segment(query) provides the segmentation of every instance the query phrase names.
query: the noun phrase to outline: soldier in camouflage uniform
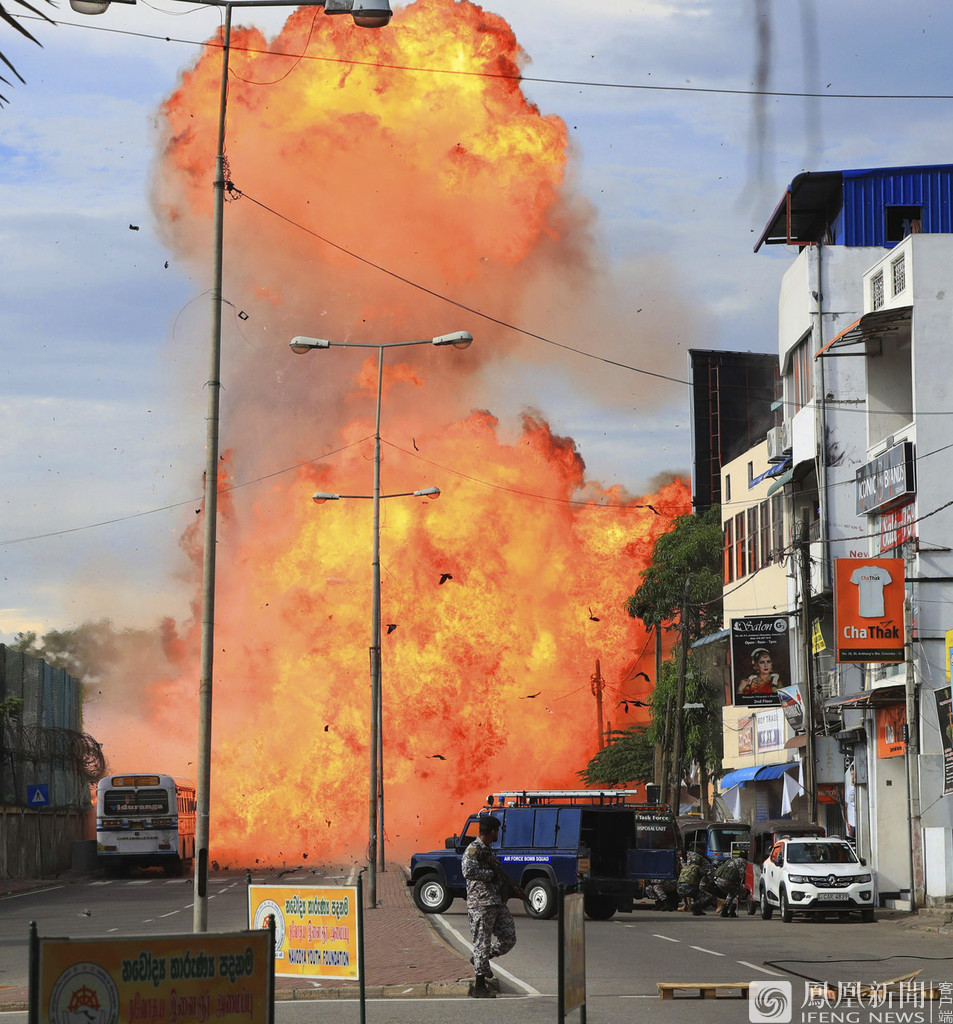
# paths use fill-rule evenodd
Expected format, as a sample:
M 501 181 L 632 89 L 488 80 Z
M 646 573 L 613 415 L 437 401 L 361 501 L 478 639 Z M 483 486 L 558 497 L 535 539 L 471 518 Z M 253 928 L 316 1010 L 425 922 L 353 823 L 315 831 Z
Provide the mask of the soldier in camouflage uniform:
M 487 816 L 480 819 L 478 836 L 465 850 L 462 859 L 462 871 L 467 887 L 466 903 L 473 944 L 473 959 L 475 978 L 472 995 L 477 998 L 495 998 L 496 992 L 487 986 L 487 979 L 493 977 L 489 964 L 490 957 L 499 957 L 511 950 L 516 942 L 515 924 L 505 901 L 511 894 L 521 898 L 525 895 L 521 887 L 512 885 L 491 845 L 498 837 L 501 824 L 498 818 Z

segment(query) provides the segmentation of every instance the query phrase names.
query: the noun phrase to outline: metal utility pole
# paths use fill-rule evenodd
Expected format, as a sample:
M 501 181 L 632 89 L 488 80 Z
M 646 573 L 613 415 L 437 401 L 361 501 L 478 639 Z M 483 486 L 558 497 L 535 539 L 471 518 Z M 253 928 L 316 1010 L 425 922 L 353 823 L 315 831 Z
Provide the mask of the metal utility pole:
M 603 717 L 603 680 L 601 676 L 600 660 L 596 658 L 595 668 L 595 672 L 591 679 L 591 684 L 592 692 L 596 698 L 597 712 L 598 743 L 600 751 L 605 748 L 605 733 Z
M 904 669 L 906 716 L 906 741 L 905 748 L 910 836 L 911 909 L 914 913 L 924 903 L 925 891 L 922 845 L 920 792 L 918 771 L 919 757 L 919 736 L 918 705 L 913 650 L 913 603 L 911 586 L 907 585 L 904 603 L 904 634 L 905 642 Z M 905 577 L 912 577 L 910 545 L 904 545 Z
M 679 653 L 677 687 L 674 711 L 674 735 L 672 759 L 672 773 L 674 777 L 674 799 L 671 803 L 675 816 L 679 814 L 682 777 L 681 764 L 683 754 L 684 710 L 689 627 L 688 622 L 688 600 L 690 579 L 685 579 L 680 622 L 680 633 L 681 639 Z
M 805 755 L 804 774 L 805 786 L 809 799 L 810 821 L 818 822 L 818 798 L 816 782 L 814 688 L 813 656 L 811 647 L 812 639 L 809 526 L 806 513 L 802 523 L 798 547 L 800 566 L 801 612 L 801 632 L 806 684 L 804 694 L 805 720 Z
M 668 735 L 668 708 L 666 708 L 666 715 L 663 735 L 659 741 L 658 737 L 655 746 L 653 766 L 654 781 L 660 786 L 660 799 L 665 803 L 666 797 L 664 791 L 664 760 Z M 655 717 L 654 704 L 658 694 L 658 688 L 661 676 L 661 624 L 655 623 L 655 691 L 653 695 L 653 720 Z

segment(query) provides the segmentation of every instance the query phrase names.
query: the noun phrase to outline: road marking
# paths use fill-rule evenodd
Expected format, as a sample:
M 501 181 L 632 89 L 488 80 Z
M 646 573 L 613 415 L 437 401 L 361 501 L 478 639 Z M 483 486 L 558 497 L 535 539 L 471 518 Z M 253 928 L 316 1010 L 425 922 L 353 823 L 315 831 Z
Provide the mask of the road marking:
M 748 962 L 739 960 L 738 963 L 751 969 L 757 971 L 776 977 L 784 977 L 786 976 L 778 972 L 775 972 Z
M 63 884 L 39 889 L 26 890 L 22 892 L 5 894 L 0 898 L 5 899 L 10 899 L 17 898 L 28 895 L 34 895 L 45 892 L 52 891 L 56 889 L 64 888 Z
M 160 918 L 164 918 L 173 916 L 180 913 L 180 909 L 175 911 L 169 912 L 165 914 L 160 915 Z
M 717 956 L 725 956 L 726 954 L 718 952 L 708 949 L 704 947 L 694 946 L 689 947 L 695 950 Z
M 494 974 L 502 975 L 519 987 L 527 994 L 531 996 L 541 996 L 542 994 L 532 986 L 526 983 L 503 968 L 496 962 L 493 966 Z M 453 935 L 457 941 L 472 953 L 473 947 L 471 943 L 441 915 L 434 915 L 437 921 Z
M 655 933 L 653 933 L 652 937 L 656 937 L 665 941 L 669 941 L 675 943 L 679 943 L 680 940 L 663 935 Z

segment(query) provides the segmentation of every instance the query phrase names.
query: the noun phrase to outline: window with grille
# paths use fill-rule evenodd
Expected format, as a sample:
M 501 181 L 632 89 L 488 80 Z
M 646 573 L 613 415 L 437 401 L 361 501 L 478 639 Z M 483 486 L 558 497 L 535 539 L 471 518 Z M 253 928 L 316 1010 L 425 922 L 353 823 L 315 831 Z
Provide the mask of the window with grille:
M 884 305 L 884 278 L 882 270 L 876 274 L 871 280 L 871 289 L 872 309 L 875 311 L 881 309 Z
M 760 505 L 760 565 L 764 566 L 771 563 L 771 538 L 770 505 L 769 500 L 765 500 Z
M 783 520 L 783 497 L 780 493 L 771 497 L 771 524 L 772 530 L 771 549 L 775 560 L 781 561 L 781 555 L 784 545 Z
M 893 292 L 894 297 L 899 294 L 905 289 L 905 257 L 902 253 L 898 258 L 891 263 Z
M 746 509 L 747 523 L 747 564 L 749 572 L 754 572 L 759 568 L 758 547 L 759 534 L 758 511 L 758 505 Z
M 734 579 L 734 561 L 733 538 L 733 522 L 729 519 L 724 525 L 724 583 L 731 583 Z
M 738 512 L 734 518 L 735 538 L 735 568 L 736 578 L 741 579 L 747 572 L 746 552 L 745 537 L 745 512 Z
M 801 409 L 811 401 L 813 394 L 813 358 L 811 350 L 811 336 L 809 333 L 795 348 L 792 356 L 793 390 L 791 397 L 794 403 L 794 411 Z

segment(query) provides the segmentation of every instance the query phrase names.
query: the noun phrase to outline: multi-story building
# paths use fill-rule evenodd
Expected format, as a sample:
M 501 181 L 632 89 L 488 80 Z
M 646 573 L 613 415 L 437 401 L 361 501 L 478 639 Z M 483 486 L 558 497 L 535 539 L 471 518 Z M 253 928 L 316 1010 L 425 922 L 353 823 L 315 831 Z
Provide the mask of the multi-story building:
M 743 617 L 786 617 L 790 627 L 790 697 L 777 762 L 787 778 L 778 807 L 800 817 L 815 814 L 829 830 L 856 836 L 858 850 L 876 866 L 881 904 L 953 896 L 953 705 L 950 700 L 950 637 L 953 630 L 953 502 L 947 481 L 953 474 L 953 446 L 947 437 L 953 412 L 946 369 L 953 330 L 953 165 L 801 174 L 791 183 L 757 244 L 783 244 L 801 249 L 782 279 L 779 303 L 779 365 L 784 388 L 777 419 L 764 445 L 755 446 L 724 469 L 722 484 L 738 501 L 737 477 L 757 482 L 741 505 L 723 504 L 726 539 L 725 625 Z M 842 598 L 839 621 L 834 602 L 848 590 L 837 566 L 895 557 L 903 558 L 863 577 L 905 583 L 906 607 L 882 631 L 893 635 L 900 652 L 848 649 L 847 627 Z M 722 785 L 741 812 L 767 818 L 777 795 L 761 786 L 765 760 L 737 748 L 741 720 L 764 716 L 775 706 L 769 699 L 755 708 L 737 699 L 725 712 L 725 777 Z M 758 522 L 767 502 L 770 524 L 782 522 L 781 561 L 764 562 L 763 552 L 739 562 L 737 529 Z M 790 699 L 803 701 L 802 730 L 791 727 L 799 709 Z M 783 564 L 784 582 L 766 574 Z M 734 678 L 753 670 L 735 662 Z M 776 468 L 770 477 L 761 476 L 768 461 Z M 775 517 L 772 502 L 779 498 L 783 512 Z

